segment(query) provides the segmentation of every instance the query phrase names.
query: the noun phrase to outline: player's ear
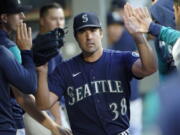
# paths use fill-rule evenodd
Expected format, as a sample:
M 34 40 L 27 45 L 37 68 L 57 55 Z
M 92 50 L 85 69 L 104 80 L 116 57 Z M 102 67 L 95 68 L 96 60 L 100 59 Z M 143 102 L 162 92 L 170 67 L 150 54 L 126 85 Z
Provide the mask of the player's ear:
M 39 22 L 40 26 L 43 26 L 44 24 L 44 18 L 40 18 Z
M 7 14 L 0 14 L 0 22 L 3 23 L 7 23 L 7 17 L 8 19 Z
M 103 31 L 100 27 L 99 31 L 100 31 L 101 38 L 103 38 Z

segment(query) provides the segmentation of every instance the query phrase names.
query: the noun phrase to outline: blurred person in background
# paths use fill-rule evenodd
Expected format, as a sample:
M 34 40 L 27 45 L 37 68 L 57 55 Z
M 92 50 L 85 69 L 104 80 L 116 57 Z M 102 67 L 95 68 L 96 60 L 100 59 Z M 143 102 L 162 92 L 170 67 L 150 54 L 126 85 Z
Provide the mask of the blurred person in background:
M 174 61 L 172 55 L 172 47 L 169 45 L 165 43 L 157 38 L 155 40 L 155 47 L 157 54 L 158 58 L 158 62 L 159 72 L 160 81 L 164 81 L 168 75 L 169 75 L 175 70 L 176 70 L 174 63 Z M 176 24 L 175 23 L 175 17 L 173 7 L 173 0 L 158 0 L 157 2 L 150 7 L 150 12 L 153 20 L 157 23 L 164 26 L 175 28 Z
M 172 72 L 175 73 L 168 76 L 167 75 L 166 81 L 161 83 L 158 93 L 156 90 L 157 99 L 159 104 L 157 110 L 155 111 L 160 110 L 160 112 L 156 114 L 157 118 L 156 117 L 156 121 L 159 121 L 161 131 L 163 135 L 174 134 L 179 134 L 179 130 L 178 126 L 179 126 L 178 122 L 180 122 L 178 118 L 179 118 L 178 114 L 179 110 L 178 108 L 179 104 L 179 97 L 177 96 L 179 91 L 179 87 L 178 84 L 180 76 L 179 77 L 180 65 L 180 31 L 178 31 L 170 27 L 166 27 L 153 22 L 147 10 L 148 9 L 137 8 L 139 9 L 134 9 L 134 21 L 130 23 L 140 27 L 136 30 L 143 33 L 149 33 L 156 37 L 157 37 L 158 40 L 163 41 L 166 45 L 170 45 L 172 48 L 172 54 L 174 62 L 174 64 L 176 67 L 178 72 Z M 176 0 L 175 2 L 176 6 L 179 6 Z M 151 107 L 152 110 L 155 110 L 154 108 Z M 178 17 L 176 12 L 176 18 Z M 153 130 L 151 130 L 152 134 Z M 153 123 L 156 124 L 156 122 Z
M 180 107 L 180 101 L 179 97 L 180 93 L 180 89 L 179 85 L 180 79 L 180 37 L 175 44 L 172 52 L 176 67 L 177 67 L 177 72 L 179 73 L 176 73 L 169 78 L 167 82 L 162 85 L 161 85 L 158 95 L 159 93 L 160 103 L 161 105 L 158 122 L 160 129 L 161 134 L 164 135 L 179 135 L 180 133 L 180 127 L 179 129 L 180 121 L 180 110 L 179 105 Z
M 44 5 L 40 8 L 40 12 L 39 14 L 40 18 L 39 23 L 40 29 L 39 33 L 35 39 L 42 34 L 44 34 L 53 30 L 56 28 L 62 28 L 62 30 L 65 26 L 65 18 L 64 11 L 61 5 L 57 3 L 52 3 Z M 59 102 L 57 102 L 51 107 L 49 111 L 46 111 L 56 123 L 62 125 L 62 126 L 70 129 L 70 128 L 66 112 L 66 109 L 64 104 L 64 100 L 61 100 L 61 107 Z M 28 135 L 37 135 L 41 133 L 39 132 L 43 132 L 40 134 L 49 134 L 49 132 L 35 121 L 28 116 L 28 114 L 25 114 L 25 119 L 26 131 Z M 51 59 L 48 63 L 48 73 L 49 75 L 55 70 L 56 66 L 60 64 L 62 61 L 62 57 L 60 53 L 59 54 Z M 38 130 L 37 127 L 37 126 L 39 126 Z
M 39 35 L 46 33 L 55 29 L 56 28 L 60 28 L 64 29 L 65 27 L 65 16 L 63 8 L 60 4 L 56 3 L 51 3 L 53 4 L 48 4 L 41 7 L 40 12 L 40 18 L 39 22 L 40 28 Z M 66 109 L 64 103 L 64 99 L 62 99 L 60 103 L 58 101 L 50 110 L 55 119 L 55 120 L 57 123 L 62 125 L 67 128 L 70 128 L 68 121 L 68 119 L 66 113 Z M 60 64 L 61 63 L 63 59 L 60 53 L 58 55 L 51 59 L 48 63 L 48 74 L 50 75 L 55 70 L 56 66 Z M 38 34 L 37 37 L 35 38 L 38 38 Z M 61 115 L 61 116 L 59 115 L 60 113 Z M 60 116 L 61 118 L 58 117 Z M 61 104 L 61 106 L 59 105 Z
M 174 29 L 170 27 L 161 26 L 161 25 L 154 23 L 148 14 L 148 11 L 146 15 L 145 14 L 144 16 L 142 12 L 137 12 L 141 14 L 136 14 L 136 16 L 139 21 L 138 25 L 141 26 L 140 31 L 143 32 L 147 33 L 147 32 L 158 38 L 159 40 L 163 41 L 168 45 L 172 46 L 172 54 L 174 62 L 175 67 L 176 65 L 177 72 L 175 72 L 169 76 L 165 82 L 161 83 L 160 87 L 157 88 L 158 90 L 157 94 L 159 102 L 159 106 L 158 111 L 159 109 L 159 113 L 157 116 L 157 124 L 160 128 L 159 130 L 161 134 L 162 135 L 171 135 L 180 134 L 179 126 L 180 122 L 179 115 L 180 111 L 179 107 L 180 103 L 179 96 L 180 92 L 179 94 L 180 70 L 180 31 Z M 174 3 L 176 22 L 177 26 L 179 26 L 180 25 L 178 20 L 180 11 L 178 7 L 180 7 L 180 5 L 179 1 L 175 0 Z M 153 132 L 151 129 L 151 133 Z
M 159 83 L 165 82 L 167 78 L 169 78 L 170 75 L 176 71 L 176 67 L 174 63 L 174 60 L 172 54 L 172 45 L 167 42 L 165 42 L 156 36 L 155 35 L 154 42 L 155 50 L 157 55 L 158 61 L 159 81 L 160 79 Z M 157 23 L 164 26 L 169 27 L 175 28 L 176 25 L 175 20 L 175 16 L 173 8 L 174 2 L 173 4 L 173 0 L 157 0 L 150 8 L 150 13 L 153 20 Z M 159 111 L 160 104 L 159 102 L 159 98 L 157 93 L 157 89 L 155 88 L 147 95 L 144 103 L 146 104 L 144 105 L 150 105 L 152 106 L 145 107 L 145 125 L 154 128 L 154 124 L 157 119 L 157 118 Z M 153 29 L 154 33 L 158 33 L 158 29 Z M 151 34 L 151 29 L 150 32 Z

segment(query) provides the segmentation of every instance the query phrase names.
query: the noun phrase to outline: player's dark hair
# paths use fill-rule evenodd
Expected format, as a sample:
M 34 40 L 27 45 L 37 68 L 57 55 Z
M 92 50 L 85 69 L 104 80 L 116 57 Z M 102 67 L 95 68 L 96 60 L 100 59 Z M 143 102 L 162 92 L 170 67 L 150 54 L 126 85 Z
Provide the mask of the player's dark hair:
M 59 8 L 63 9 L 61 5 L 58 3 L 53 3 L 45 5 L 40 8 L 40 17 L 43 17 L 47 15 L 45 14 L 47 14 L 49 9 L 54 9 L 52 8 L 59 9 Z

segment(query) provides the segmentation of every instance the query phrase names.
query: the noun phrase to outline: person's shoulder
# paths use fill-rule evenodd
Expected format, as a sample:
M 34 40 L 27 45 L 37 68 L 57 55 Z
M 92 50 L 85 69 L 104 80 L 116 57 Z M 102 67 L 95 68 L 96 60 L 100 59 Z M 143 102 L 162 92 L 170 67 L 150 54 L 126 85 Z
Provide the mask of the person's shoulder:
M 0 45 L 0 53 L 1 55 L 8 52 L 8 50 L 4 45 Z
M 2 45 L 0 45 L 0 51 L 3 52 L 7 49 L 8 48 L 6 48 Z
M 79 62 L 78 60 L 80 56 L 79 55 L 68 59 L 65 59 L 60 63 L 56 66 L 56 71 L 60 73 L 67 74 L 68 74 L 70 70 L 70 72 L 75 69 L 76 69 L 77 65 Z
M 78 62 L 81 57 L 81 54 L 79 54 L 71 58 L 63 60 L 60 65 L 67 66 L 73 65 L 72 64 L 77 62 L 77 60 Z
M 16 43 L 8 38 L 5 37 L 0 39 L 0 44 L 4 45 L 5 47 L 10 48 L 16 46 Z
M 12 57 L 12 56 L 11 52 L 5 47 L 6 46 L 0 45 L 0 58 L 4 60 L 8 57 Z

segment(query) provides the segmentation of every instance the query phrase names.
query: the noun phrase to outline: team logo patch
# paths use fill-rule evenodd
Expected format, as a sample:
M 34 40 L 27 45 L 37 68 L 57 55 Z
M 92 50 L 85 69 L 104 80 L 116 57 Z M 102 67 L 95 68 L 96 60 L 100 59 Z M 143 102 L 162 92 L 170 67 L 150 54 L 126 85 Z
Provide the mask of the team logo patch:
M 82 15 L 82 22 L 84 23 L 88 22 L 88 18 L 87 14 L 83 14 L 85 15 Z
M 132 52 L 132 56 L 137 57 L 139 57 L 139 53 L 135 52 Z

